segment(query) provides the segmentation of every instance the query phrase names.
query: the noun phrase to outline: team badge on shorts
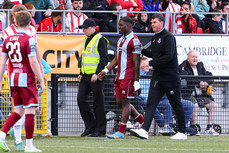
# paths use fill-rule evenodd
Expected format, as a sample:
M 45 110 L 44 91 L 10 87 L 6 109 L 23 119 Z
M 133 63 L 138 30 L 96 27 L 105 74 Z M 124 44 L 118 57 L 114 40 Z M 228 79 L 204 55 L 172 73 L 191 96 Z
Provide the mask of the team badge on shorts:
M 122 94 L 125 94 L 125 90 L 122 90 Z

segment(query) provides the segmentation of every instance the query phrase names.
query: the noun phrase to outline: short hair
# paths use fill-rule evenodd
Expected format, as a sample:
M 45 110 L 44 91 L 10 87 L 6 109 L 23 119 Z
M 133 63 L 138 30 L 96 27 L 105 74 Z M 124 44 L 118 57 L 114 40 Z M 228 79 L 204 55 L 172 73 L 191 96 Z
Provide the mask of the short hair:
M 149 59 L 145 57 L 141 57 L 140 59 L 140 63 L 141 65 L 142 61 L 147 60 Z
M 163 15 L 161 14 L 155 14 L 150 18 L 152 19 L 156 19 L 156 18 L 160 21 L 165 22 L 165 19 Z
M 217 12 L 222 13 L 221 9 L 214 8 L 212 11 L 213 12 Z M 211 14 L 212 18 L 216 16 L 223 15 L 221 14 L 212 14 L 212 16 Z
M 121 6 L 121 4 L 119 3 L 114 2 L 113 4 L 112 2 L 108 8 L 108 10 L 116 10 L 117 5 L 118 6 Z
M 181 6 L 184 5 L 188 5 L 190 10 L 191 8 L 191 3 L 187 1 L 183 1 L 185 2 L 182 2 Z
M 72 4 L 74 1 L 82 1 L 83 3 L 83 0 L 71 0 Z
M 132 25 L 133 23 L 131 18 L 127 16 L 120 18 L 120 22 L 122 20 L 124 22 L 128 23 Z
M 15 13 L 21 11 L 27 11 L 27 8 L 23 5 L 15 5 L 13 8 L 13 13 Z
M 52 16 L 55 17 L 63 14 L 63 12 L 59 11 L 61 12 L 52 12 Z M 64 8 L 58 7 L 53 10 L 66 10 Z
M 229 2 L 223 2 L 221 5 L 221 9 L 223 10 L 225 6 L 229 5 Z
M 15 17 L 16 21 L 16 24 L 20 27 L 25 27 L 30 24 L 32 16 L 31 15 L 28 11 L 18 11 L 20 12 L 16 13 Z
M 2 8 L 5 9 L 12 9 L 15 4 L 15 3 L 8 1 L 7 1 L 3 3 Z
M 32 10 L 34 6 L 34 4 L 28 2 L 24 4 L 24 5 L 27 9 Z

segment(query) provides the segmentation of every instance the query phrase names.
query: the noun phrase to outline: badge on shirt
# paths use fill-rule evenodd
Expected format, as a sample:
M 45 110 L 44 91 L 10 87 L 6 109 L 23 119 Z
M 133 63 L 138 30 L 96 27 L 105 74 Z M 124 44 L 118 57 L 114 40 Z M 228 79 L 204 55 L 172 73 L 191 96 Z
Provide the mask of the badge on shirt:
M 88 53 L 91 49 L 91 47 L 88 47 L 87 49 Z
M 161 38 L 159 38 L 158 41 L 158 43 L 161 43 Z

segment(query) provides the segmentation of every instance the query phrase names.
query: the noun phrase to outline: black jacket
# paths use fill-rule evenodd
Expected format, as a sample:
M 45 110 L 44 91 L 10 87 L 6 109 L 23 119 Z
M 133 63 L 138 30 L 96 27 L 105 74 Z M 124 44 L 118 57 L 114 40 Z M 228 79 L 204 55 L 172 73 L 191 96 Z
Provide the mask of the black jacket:
M 148 20 L 146 22 L 142 22 L 141 19 L 141 14 L 143 13 L 139 13 L 138 16 L 138 21 L 134 23 L 133 27 L 133 31 L 136 33 L 148 33 L 152 32 L 151 24 L 150 19 L 149 13 L 148 15 L 147 13 L 148 17 Z M 145 30 L 147 26 L 148 30 Z
M 117 15 L 111 14 L 109 14 L 108 17 L 103 18 L 101 22 L 100 23 L 100 32 L 117 32 L 117 21 L 118 23 L 117 19 Z
M 176 43 L 175 37 L 170 33 L 164 29 L 159 33 L 156 33 L 152 38 L 150 51 L 148 51 L 145 49 L 143 49 L 142 54 L 148 57 L 152 58 L 152 59 L 149 63 L 153 68 L 153 75 L 152 75 L 156 80 L 161 81 L 168 81 L 180 79 L 179 75 L 178 66 L 177 52 Z
M 186 78 L 187 85 L 181 89 L 181 91 L 183 98 L 189 98 L 193 92 L 194 90 L 195 92 L 195 86 L 197 86 L 198 87 L 201 81 L 205 81 L 209 84 L 212 84 L 213 82 L 213 80 L 205 78 Z M 180 75 L 189 75 L 194 76 L 194 74 L 193 70 L 190 65 L 188 61 L 186 60 L 179 65 L 179 69 Z M 197 67 L 198 76 L 206 76 L 204 75 L 212 76 L 212 73 L 208 71 L 204 68 L 204 64 L 202 62 L 198 62 Z M 205 95 L 205 91 L 202 91 L 202 95 L 203 95 L 208 96 L 206 95 Z M 210 98 L 212 98 L 211 96 Z

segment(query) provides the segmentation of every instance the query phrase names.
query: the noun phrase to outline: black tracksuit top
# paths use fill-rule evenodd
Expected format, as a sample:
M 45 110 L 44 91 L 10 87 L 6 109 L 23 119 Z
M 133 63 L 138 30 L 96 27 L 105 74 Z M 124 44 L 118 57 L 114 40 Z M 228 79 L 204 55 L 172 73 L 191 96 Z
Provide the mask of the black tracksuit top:
M 155 34 L 152 38 L 151 43 L 150 50 L 143 49 L 142 54 L 148 57 L 151 57 L 152 59 L 149 63 L 153 68 L 153 75 L 152 77 L 158 81 L 168 81 L 180 79 L 178 68 L 177 50 L 176 45 L 176 40 L 174 36 L 166 30 L 164 29 L 160 32 Z

